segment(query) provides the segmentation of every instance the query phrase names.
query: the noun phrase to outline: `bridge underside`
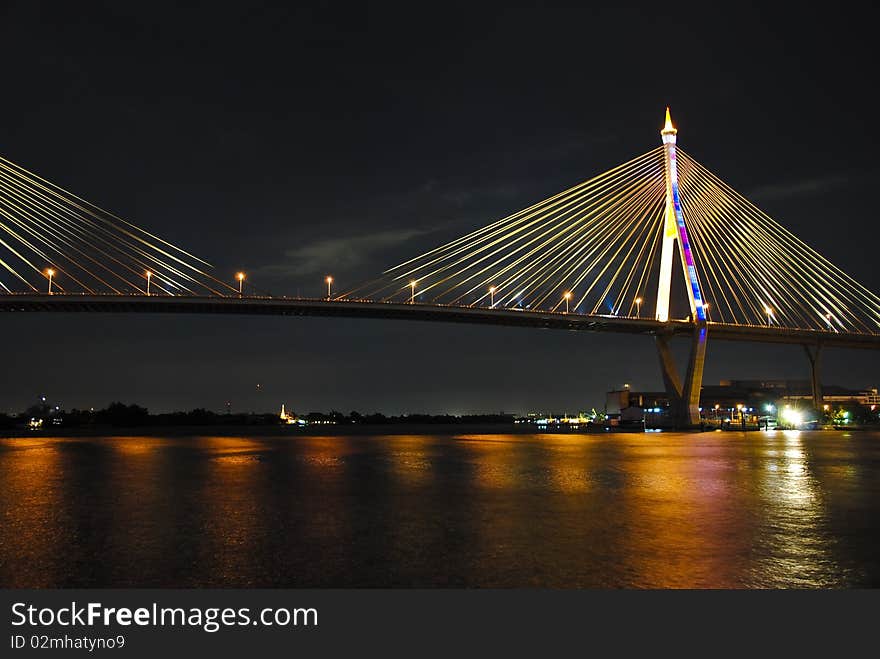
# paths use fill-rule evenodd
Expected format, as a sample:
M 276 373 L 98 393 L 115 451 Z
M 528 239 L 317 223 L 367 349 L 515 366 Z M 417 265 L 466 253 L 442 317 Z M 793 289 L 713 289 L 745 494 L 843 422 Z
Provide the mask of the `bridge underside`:
M 225 297 L 118 295 L 38 295 L 0 295 L 0 312 L 131 313 L 174 313 L 340 317 L 431 321 L 598 332 L 608 332 L 657 336 L 692 336 L 696 326 L 688 320 L 671 320 L 664 322 L 646 318 L 490 308 L 428 304 L 388 303 L 363 300 L 337 300 L 272 297 Z M 762 326 L 733 325 L 710 322 L 706 324 L 713 340 L 788 344 L 829 347 L 880 349 L 880 334 L 862 334 Z

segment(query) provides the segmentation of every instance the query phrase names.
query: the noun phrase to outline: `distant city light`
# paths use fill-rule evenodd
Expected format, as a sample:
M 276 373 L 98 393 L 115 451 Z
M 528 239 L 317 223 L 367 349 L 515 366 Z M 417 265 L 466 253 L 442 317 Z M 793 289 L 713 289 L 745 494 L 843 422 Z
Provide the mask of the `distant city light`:
M 796 428 L 803 423 L 803 414 L 799 411 L 794 409 L 787 405 L 783 410 L 781 415 L 784 422 Z

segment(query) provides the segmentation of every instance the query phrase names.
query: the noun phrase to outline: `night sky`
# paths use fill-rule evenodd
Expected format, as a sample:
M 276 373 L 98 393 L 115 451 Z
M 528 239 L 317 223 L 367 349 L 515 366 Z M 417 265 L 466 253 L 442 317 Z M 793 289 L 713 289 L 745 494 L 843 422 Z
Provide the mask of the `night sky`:
M 4 72 L 0 140 L 1 155 L 209 260 L 224 279 L 243 268 L 256 288 L 277 294 L 321 296 L 324 275 L 332 273 L 341 291 L 374 277 L 387 267 L 528 205 L 659 145 L 664 108 L 671 105 L 681 147 L 870 289 L 880 291 L 876 241 L 876 16 L 840 8 L 816 14 L 704 6 L 698 10 L 657 2 L 654 9 L 546 9 L 539 3 L 492 9 L 466 4 L 272 6 L 251 2 L 229 9 L 225 3 L 39 2 L 4 3 L 0 24 Z M 394 321 L 167 315 L 22 315 L 0 317 L 4 372 L 0 388 L 0 411 L 19 411 L 42 394 L 69 407 L 101 407 L 113 400 L 141 403 L 154 411 L 232 405 L 233 411 L 277 409 L 405 412 L 574 411 L 603 406 L 605 391 L 629 381 L 635 388 L 661 388 L 654 342 L 641 337 Z M 802 348 L 710 342 L 705 380 L 809 377 Z M 880 385 L 877 352 L 834 350 L 825 354 L 824 382 L 857 388 Z

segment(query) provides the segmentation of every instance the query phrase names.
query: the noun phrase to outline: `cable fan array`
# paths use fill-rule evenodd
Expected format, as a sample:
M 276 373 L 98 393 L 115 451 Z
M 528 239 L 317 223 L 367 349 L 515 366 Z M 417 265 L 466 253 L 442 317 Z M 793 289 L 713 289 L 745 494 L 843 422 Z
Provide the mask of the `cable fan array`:
M 645 290 L 647 276 L 659 258 L 657 251 L 664 203 L 663 153 L 662 146 L 550 198 L 390 269 L 368 296 L 394 301 L 416 294 L 420 300 L 446 304 L 465 304 L 559 310 L 565 307 L 588 313 L 628 313 L 636 307 L 637 292 Z
M 666 197 L 664 150 L 661 146 L 583 183 L 387 270 L 382 278 L 348 294 L 380 300 L 556 311 L 650 318 L 654 315 Z M 791 233 L 678 148 L 679 190 L 683 213 L 710 322 L 877 334 L 880 327 L 880 299 Z
M 0 156 L 0 293 L 27 292 L 44 292 L 46 277 L 51 278 L 50 291 L 61 293 L 82 293 L 191 295 L 195 294 L 224 295 L 238 291 L 207 273 L 210 264 L 156 236 L 34 174 Z
M 710 301 L 709 320 L 733 324 L 772 325 L 795 328 L 863 333 L 877 333 L 880 328 L 880 298 L 837 267 L 679 148 L 678 161 L 683 212 L 705 299 Z

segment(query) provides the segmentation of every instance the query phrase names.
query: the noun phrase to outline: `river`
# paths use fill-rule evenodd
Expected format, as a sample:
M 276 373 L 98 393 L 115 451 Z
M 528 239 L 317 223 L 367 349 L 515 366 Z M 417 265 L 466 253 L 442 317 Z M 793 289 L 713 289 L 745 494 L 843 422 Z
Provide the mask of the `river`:
M 821 588 L 880 587 L 880 432 L 805 432 L 492 435 L 441 431 L 420 435 L 52 438 L 39 436 L 0 439 L 0 587 L 288 587 Z

